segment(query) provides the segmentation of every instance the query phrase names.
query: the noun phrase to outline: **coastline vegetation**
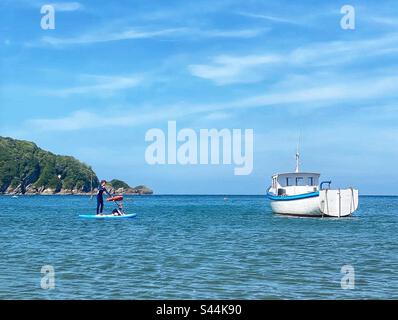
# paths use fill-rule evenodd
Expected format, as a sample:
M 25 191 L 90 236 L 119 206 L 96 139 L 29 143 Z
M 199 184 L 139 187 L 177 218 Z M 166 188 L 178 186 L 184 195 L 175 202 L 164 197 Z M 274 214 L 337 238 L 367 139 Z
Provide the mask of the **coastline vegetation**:
M 99 180 L 92 168 L 88 165 L 70 156 L 57 155 L 39 148 L 35 143 L 27 141 L 14 139 L 7 137 L 0 137 L 0 193 L 37 194 L 50 194 L 63 193 L 67 194 L 82 193 L 88 193 L 98 186 Z M 109 182 L 114 190 L 122 188 L 128 192 L 141 194 L 151 190 L 147 188 L 132 188 L 126 183 L 120 180 L 115 179 Z

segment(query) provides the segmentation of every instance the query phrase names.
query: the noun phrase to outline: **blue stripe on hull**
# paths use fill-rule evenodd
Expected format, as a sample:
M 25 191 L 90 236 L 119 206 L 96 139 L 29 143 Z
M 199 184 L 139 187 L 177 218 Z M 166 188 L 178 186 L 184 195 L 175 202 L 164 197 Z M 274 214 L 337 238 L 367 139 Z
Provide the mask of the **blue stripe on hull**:
M 303 194 L 288 196 L 277 196 L 273 194 L 269 193 L 267 193 L 267 197 L 271 200 L 276 201 L 288 201 L 301 199 L 305 199 L 319 196 L 319 191 L 315 191 L 317 192 L 314 192 Z

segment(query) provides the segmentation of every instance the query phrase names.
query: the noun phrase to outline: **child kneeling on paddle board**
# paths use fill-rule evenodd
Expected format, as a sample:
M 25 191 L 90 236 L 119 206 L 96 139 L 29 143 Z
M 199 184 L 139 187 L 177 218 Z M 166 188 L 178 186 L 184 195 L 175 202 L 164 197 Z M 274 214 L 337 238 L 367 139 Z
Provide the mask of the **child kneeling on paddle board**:
M 118 208 L 113 210 L 112 213 L 113 215 L 120 216 L 125 214 L 123 208 L 123 204 L 117 204 Z

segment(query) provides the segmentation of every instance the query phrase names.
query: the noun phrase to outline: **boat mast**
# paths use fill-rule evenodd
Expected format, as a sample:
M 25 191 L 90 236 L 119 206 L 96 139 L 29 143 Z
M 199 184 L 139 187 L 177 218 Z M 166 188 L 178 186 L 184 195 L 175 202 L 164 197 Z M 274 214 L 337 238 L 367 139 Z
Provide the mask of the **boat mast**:
M 295 172 L 298 173 L 299 171 L 299 161 L 300 155 L 299 150 L 300 138 L 299 136 L 299 141 L 297 145 L 296 154 L 296 167 Z

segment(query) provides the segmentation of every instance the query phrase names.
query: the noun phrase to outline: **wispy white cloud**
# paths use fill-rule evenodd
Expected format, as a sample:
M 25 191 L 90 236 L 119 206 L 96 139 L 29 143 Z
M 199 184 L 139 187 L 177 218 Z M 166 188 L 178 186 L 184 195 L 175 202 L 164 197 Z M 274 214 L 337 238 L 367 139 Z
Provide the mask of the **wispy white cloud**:
M 152 121 L 155 121 L 160 115 L 160 113 L 151 113 L 135 112 L 131 110 L 121 113 L 120 112 L 116 115 L 104 117 L 104 116 L 85 110 L 79 110 L 64 117 L 58 118 L 48 118 L 32 119 L 27 121 L 26 125 L 39 131 L 72 131 L 105 127 L 112 126 L 122 127 L 138 125 Z
M 367 19 L 369 20 L 376 23 L 381 24 L 383 24 L 387 26 L 398 26 L 398 20 L 395 16 L 394 18 L 390 17 L 386 17 L 378 16 L 380 17 L 374 16 L 372 16 Z
M 142 82 L 142 78 L 137 76 L 114 76 L 92 75 L 81 75 L 77 77 L 80 85 L 58 89 L 47 90 L 40 92 L 43 94 L 64 97 L 71 96 L 69 95 L 84 94 L 110 95 L 117 91 L 128 89 L 134 87 L 138 85 Z
M 367 79 L 349 78 L 336 80 L 335 78 L 333 82 L 317 84 L 318 79 L 313 79 L 310 87 L 307 82 L 299 86 L 295 83 L 289 88 L 286 86 L 282 86 L 276 89 L 274 93 L 255 96 L 230 104 L 228 108 L 250 108 L 264 106 L 277 106 L 303 104 L 297 107 L 304 108 L 312 108 L 311 103 L 322 103 L 326 106 L 330 106 L 337 102 L 356 102 L 383 97 L 398 97 L 398 76 L 380 76 L 382 77 Z
M 269 31 L 269 29 L 267 28 L 258 28 L 254 29 L 248 29 L 226 30 L 204 30 L 192 29 L 188 30 L 188 34 L 191 33 L 192 35 L 196 35 L 200 37 L 211 38 L 251 38 L 256 37 L 264 33 Z
M 285 53 L 231 56 L 233 55 L 221 55 L 213 57 L 209 64 L 192 64 L 187 67 L 192 75 L 215 82 L 218 85 L 223 85 L 235 83 L 253 82 L 260 81 L 267 77 L 272 69 L 278 67 L 308 67 L 331 66 L 335 68 L 346 63 L 372 56 L 395 53 L 398 45 L 398 34 L 391 34 L 380 38 L 351 41 L 336 41 L 320 43 L 313 43 L 293 49 L 289 52 Z
M 65 38 L 48 36 L 44 36 L 38 41 L 26 43 L 29 46 L 39 46 L 44 45 L 57 46 L 61 47 L 64 46 L 101 43 L 107 42 L 118 41 L 143 39 L 162 38 L 174 38 L 189 37 L 190 39 L 205 38 L 251 38 L 256 37 L 270 30 L 266 28 L 240 29 L 227 30 L 213 29 L 204 30 L 191 28 L 168 28 L 153 30 L 138 28 L 128 28 L 122 31 L 100 32 L 96 31 L 87 33 L 74 37 Z
M 376 56 L 388 49 L 395 49 L 398 44 L 398 33 L 392 33 L 381 37 L 366 39 L 346 41 L 335 41 L 316 43 L 312 43 L 308 45 L 297 48 L 290 53 L 286 58 L 293 63 L 302 64 L 310 64 L 318 66 L 323 65 L 331 65 L 335 66 L 339 64 L 354 61 L 359 58 L 362 58 Z
M 77 1 L 73 1 L 49 2 L 42 0 L 9 0 L 8 2 L 12 3 L 14 5 L 22 7 L 40 8 L 44 5 L 50 5 L 54 7 L 56 11 L 75 11 L 82 10 L 85 8 L 83 4 Z M 3 0 L 3 3 L 7 1 Z
M 231 113 L 220 111 L 222 112 L 216 112 L 210 113 L 204 117 L 204 120 L 214 121 L 218 121 L 227 119 L 231 117 Z
M 170 29 L 154 30 L 150 31 L 148 30 L 130 29 L 123 31 L 103 33 L 90 33 L 81 35 L 76 37 L 66 38 L 48 37 L 50 36 L 42 37 L 39 44 L 45 44 L 55 46 L 63 46 L 85 44 L 91 44 L 96 43 L 117 41 L 139 39 L 144 39 L 153 38 L 178 34 L 185 30 L 182 28 L 176 28 L 174 29 Z
M 126 123 L 126 117 L 122 116 L 104 117 L 88 111 L 80 110 L 69 115 L 65 117 L 53 119 L 33 119 L 28 121 L 27 123 L 32 126 L 36 128 L 42 128 L 43 131 L 72 131 L 76 130 L 93 128 L 109 126 L 114 125 L 121 125 Z M 133 119 L 129 119 L 128 123 L 131 124 L 130 125 L 134 123 Z
M 129 127 L 173 119 L 179 119 L 193 116 L 197 119 L 201 115 L 207 120 L 228 117 L 234 112 L 252 108 L 287 107 L 303 110 L 312 110 L 314 106 L 329 107 L 339 103 L 356 103 L 360 104 L 371 99 L 386 98 L 398 98 L 398 76 L 381 76 L 369 78 L 347 79 L 337 82 L 319 83 L 319 79 L 313 79 L 311 86 L 307 81 L 298 87 L 295 82 L 290 88 L 285 84 L 278 87 L 272 92 L 247 98 L 243 98 L 220 103 L 206 104 L 196 104 L 169 106 L 158 106 L 149 110 L 142 110 L 127 108 L 124 113 L 104 118 L 88 111 L 81 110 L 61 118 L 46 118 L 29 120 L 25 125 L 31 132 L 32 128 L 39 131 L 66 131 L 88 129 L 113 125 Z
M 212 58 L 212 64 L 208 65 L 189 65 L 188 68 L 191 74 L 198 77 L 214 81 L 216 84 L 223 85 L 232 83 L 253 82 L 263 79 L 264 75 L 258 72 L 255 72 L 259 66 L 263 66 L 272 65 L 281 62 L 282 56 L 274 55 L 257 55 L 235 56 L 222 55 Z
M 55 9 L 57 11 L 62 11 L 66 12 L 71 11 L 76 11 L 84 9 L 84 7 L 81 3 L 77 2 L 59 2 L 55 3 L 49 3 L 49 5 L 52 5 Z
M 278 23 L 283 23 L 297 25 L 302 23 L 297 20 L 281 17 L 277 16 L 260 14 L 256 13 L 244 12 L 238 12 L 238 14 L 242 16 L 251 18 L 267 20 L 268 21 Z

